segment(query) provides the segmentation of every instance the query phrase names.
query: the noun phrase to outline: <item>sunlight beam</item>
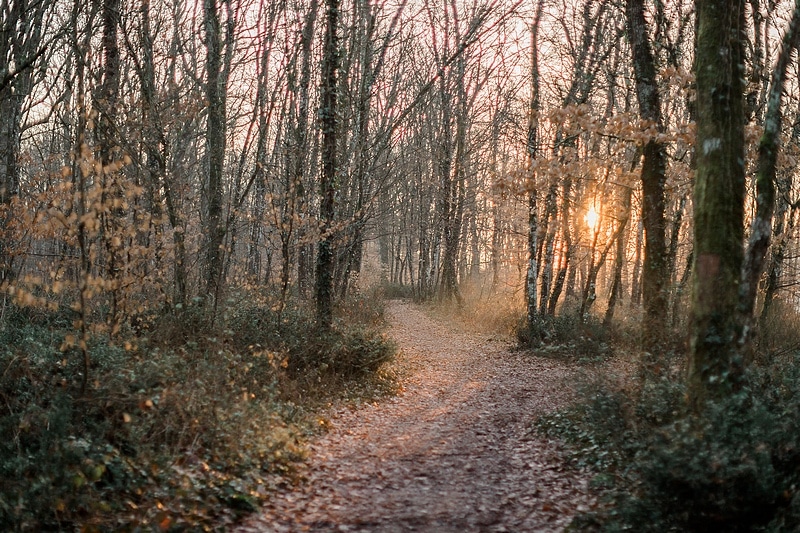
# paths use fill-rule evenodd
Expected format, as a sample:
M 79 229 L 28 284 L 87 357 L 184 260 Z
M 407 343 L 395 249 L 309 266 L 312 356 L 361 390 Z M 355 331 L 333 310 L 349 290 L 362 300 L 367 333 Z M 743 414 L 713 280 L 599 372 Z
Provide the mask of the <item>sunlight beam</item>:
M 599 229 L 600 215 L 597 211 L 593 205 L 587 212 L 584 218 L 588 228 L 595 234 Z

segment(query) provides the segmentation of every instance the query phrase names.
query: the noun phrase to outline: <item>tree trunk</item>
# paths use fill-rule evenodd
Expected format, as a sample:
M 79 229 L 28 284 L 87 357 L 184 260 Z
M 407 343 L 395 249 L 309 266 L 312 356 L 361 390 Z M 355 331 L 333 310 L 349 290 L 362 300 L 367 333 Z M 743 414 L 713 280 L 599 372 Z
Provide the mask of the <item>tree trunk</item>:
M 679 313 L 686 285 L 688 284 L 691 275 L 693 262 L 693 251 L 688 254 L 682 276 L 676 285 L 675 294 L 672 304 L 671 315 L 671 327 L 676 327 L 679 323 Z
M 262 278 L 262 249 L 264 237 L 264 227 L 267 205 L 267 186 L 266 169 L 268 164 L 267 143 L 271 116 L 274 108 L 268 94 L 268 83 L 270 79 L 269 68 L 280 10 L 272 5 L 268 12 L 266 27 L 267 33 L 259 47 L 256 98 L 255 102 L 258 126 L 255 155 L 255 166 L 252 179 L 255 185 L 252 210 L 253 214 L 248 239 L 247 268 L 246 272 L 252 283 L 259 283 Z
M 675 279 L 676 269 L 677 254 L 680 237 L 680 233 L 687 203 L 688 193 L 681 196 L 674 214 L 671 226 L 669 244 L 667 251 L 666 258 L 667 279 L 671 282 Z
M 636 237 L 634 249 L 634 260 L 631 277 L 631 304 L 638 306 L 641 302 L 641 296 L 642 292 L 641 287 L 641 265 L 643 230 L 643 226 L 640 220 L 636 228 Z
M 645 311 L 643 327 L 643 337 L 646 354 L 657 354 L 659 345 L 664 341 L 664 318 L 667 308 L 665 289 L 668 274 L 666 260 L 665 225 L 665 197 L 664 192 L 666 167 L 664 145 L 654 139 L 649 139 L 644 146 L 641 175 L 642 189 L 642 218 L 645 240 L 642 279 L 642 291 Z M 660 98 L 656 78 L 655 61 L 649 40 L 645 17 L 644 0 L 628 0 L 626 4 L 626 24 L 632 52 L 639 112 L 642 118 L 656 125 L 659 132 L 663 129 Z M 645 361 L 645 365 L 655 369 L 654 361 Z
M 743 258 L 745 178 L 744 167 L 744 103 L 742 82 L 745 59 L 744 42 L 744 0 L 697 0 L 697 45 L 695 69 L 697 89 L 697 107 L 696 172 L 694 194 L 694 261 L 690 321 L 689 402 L 695 410 L 700 410 L 708 399 L 724 396 L 732 391 L 742 375 L 742 360 L 736 353 L 736 311 Z
M 500 281 L 500 274 L 502 247 L 502 242 L 503 221 L 499 204 L 500 198 L 496 196 L 492 202 L 492 224 L 491 253 L 492 293 L 498 289 Z
M 575 247 L 572 240 L 570 221 L 572 186 L 572 180 L 568 176 L 562 184 L 561 230 L 562 234 L 561 255 L 556 276 L 551 293 L 549 296 L 548 309 L 548 314 L 555 315 L 557 304 L 566 283 L 567 287 L 567 295 L 571 295 L 570 286 L 573 286 L 568 282 L 568 274 L 574 266 L 572 259 Z
M 301 48 L 302 58 L 301 76 L 299 86 L 299 101 L 298 120 L 295 138 L 295 166 L 294 173 L 299 203 L 298 210 L 303 213 L 307 212 L 309 203 L 305 194 L 304 175 L 314 175 L 307 162 L 316 160 L 308 154 L 312 151 L 309 136 L 308 118 L 310 105 L 311 68 L 313 39 L 318 11 L 318 0 L 311 0 L 302 35 Z M 297 254 L 297 280 L 298 292 L 302 298 L 306 298 L 313 267 L 313 245 L 303 244 L 306 228 L 301 226 L 298 231 L 299 248 Z
M 120 52 L 118 42 L 119 14 L 120 6 L 119 0 L 102 0 L 100 10 L 103 29 L 102 41 L 103 61 L 102 81 L 96 92 L 94 104 L 98 110 L 98 118 L 96 130 L 98 158 L 105 169 L 122 156 L 118 147 L 119 140 L 116 132 L 119 127 L 117 116 L 120 82 Z M 123 304 L 119 287 L 124 274 L 123 269 L 122 246 L 114 243 L 124 223 L 124 213 L 118 207 L 101 212 L 106 258 L 106 268 L 105 275 L 110 287 L 110 307 L 107 318 L 112 334 L 116 332 L 122 319 Z M 119 172 L 102 172 L 102 204 L 112 205 L 124 197 Z
M 785 216 L 789 219 L 785 222 L 779 221 L 774 233 L 778 243 L 773 244 L 771 261 L 766 278 L 766 285 L 764 291 L 764 301 L 759 320 L 763 322 L 768 316 L 781 282 L 781 276 L 786 258 L 786 249 L 790 242 L 789 236 L 795 225 L 795 215 L 798 209 L 795 204 L 790 209 L 787 205 L 788 212 Z M 787 227 L 784 232 L 784 225 Z
M 632 192 L 632 188 L 627 188 L 624 193 L 623 202 L 623 208 L 625 212 L 625 217 L 620 221 L 621 226 L 619 232 L 619 236 L 617 240 L 617 245 L 614 270 L 614 275 L 610 292 L 608 304 L 603 323 L 605 327 L 609 327 L 613 319 L 617 301 L 622 291 L 622 274 L 624 265 L 625 253 L 625 240 L 623 237 L 630 219 L 630 215 Z
M 554 181 L 550 186 L 547 194 L 545 198 L 544 219 L 540 232 L 546 235 L 544 242 L 539 242 L 539 249 L 536 256 L 539 258 L 541 273 L 541 290 L 539 308 L 539 313 L 544 314 L 547 310 L 548 297 L 550 296 L 554 267 L 554 250 L 558 225 L 556 220 L 557 210 L 557 183 Z
M 217 7 L 217 0 L 204 0 L 204 22 L 206 42 L 206 59 L 207 63 L 206 96 L 208 102 L 207 115 L 206 143 L 208 167 L 205 194 L 206 206 L 206 217 L 204 229 L 206 251 L 205 264 L 205 292 L 216 303 L 221 289 L 224 260 L 223 248 L 225 232 L 225 226 L 223 222 L 223 176 L 226 145 L 226 112 L 227 72 L 223 64 L 223 44 L 220 17 Z M 227 5 L 227 0 L 221 0 Z
M 481 272 L 481 262 L 480 239 L 478 231 L 478 215 L 473 211 L 470 217 L 468 238 L 470 243 L 470 264 L 469 277 L 474 281 L 479 279 Z
M 466 97 L 463 86 L 464 66 L 464 58 L 460 56 L 456 63 L 456 96 L 455 117 L 453 117 L 450 108 L 452 96 L 447 93 L 445 78 L 441 79 L 443 102 L 442 116 L 443 156 L 440 171 L 443 184 L 441 192 L 441 210 L 443 222 L 442 242 L 443 246 L 439 291 L 438 298 L 449 301 L 455 298 L 460 303 L 461 299 L 458 288 L 457 263 L 460 243 L 463 208 L 463 192 L 466 154 L 465 149 L 467 120 Z M 455 119 L 455 136 L 451 139 L 451 121 Z
M 174 258 L 173 263 L 174 288 L 173 303 L 185 304 L 186 299 L 186 260 L 183 217 L 178 208 L 175 192 L 166 179 L 166 165 L 169 148 L 158 103 L 156 99 L 156 72 L 154 48 L 153 44 L 154 40 L 150 23 L 150 1 L 142 0 L 140 10 L 142 21 L 141 33 L 142 51 L 142 67 L 140 71 L 140 81 L 143 104 L 144 140 L 147 162 L 148 182 L 147 187 L 153 211 L 152 215 L 157 221 L 161 212 L 159 193 L 162 187 L 169 221 L 173 231 Z
M 589 254 L 590 254 L 589 264 L 587 268 L 587 274 L 581 296 L 581 301 L 578 315 L 581 322 L 585 322 L 587 315 L 593 304 L 596 298 L 596 281 L 597 275 L 602 264 L 598 261 L 596 263 L 596 252 L 598 241 L 599 231 L 592 230 L 593 236 Z
M 531 170 L 528 194 L 528 263 L 526 281 L 527 322 L 529 331 L 533 335 L 537 322 L 537 287 L 539 268 L 537 259 L 538 247 L 538 215 L 536 181 L 536 175 L 534 169 L 538 153 L 538 114 L 540 110 L 540 79 L 538 49 L 538 33 L 544 1 L 539 0 L 531 29 L 531 98 L 529 106 L 529 111 L 526 149 L 528 160 Z
M 317 251 L 315 292 L 316 296 L 316 316 L 318 325 L 324 329 L 329 328 L 332 322 L 333 310 L 333 289 L 334 243 L 332 232 L 335 213 L 335 204 L 337 161 L 337 92 L 339 61 L 338 27 L 339 9 L 339 0 L 326 0 L 327 12 L 322 64 L 321 107 L 319 114 L 322 131 L 322 170 L 319 187 L 321 200 L 320 207 L 321 229 L 322 234 Z

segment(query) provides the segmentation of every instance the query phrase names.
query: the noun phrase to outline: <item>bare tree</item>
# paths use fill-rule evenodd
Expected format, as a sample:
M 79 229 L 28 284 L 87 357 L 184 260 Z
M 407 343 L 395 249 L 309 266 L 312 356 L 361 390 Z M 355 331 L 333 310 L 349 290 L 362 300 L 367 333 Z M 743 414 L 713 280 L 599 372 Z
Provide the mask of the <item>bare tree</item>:
M 756 212 L 752 222 L 748 244 L 744 259 L 739 290 L 738 317 L 740 331 L 738 341 L 742 355 L 746 360 L 751 357 L 750 341 L 753 335 L 754 321 L 754 312 L 758 283 L 763 272 L 766 255 L 771 242 L 773 217 L 775 206 L 775 185 L 780 134 L 782 122 L 782 112 L 781 108 L 788 65 L 792 54 L 800 42 L 800 0 L 796 0 L 789 24 L 784 34 L 780 51 L 771 75 L 764 124 L 764 131 L 758 146 L 758 165 L 756 179 Z
M 0 224 L 5 230 L 0 236 L 0 284 L 11 281 L 13 274 L 13 256 L 11 237 L 8 230 L 12 200 L 18 195 L 20 187 L 20 171 L 19 164 L 24 106 L 33 89 L 35 78 L 35 67 L 43 58 L 49 43 L 45 31 L 44 21 L 54 5 L 47 2 L 36 2 L 3 0 L 0 4 Z

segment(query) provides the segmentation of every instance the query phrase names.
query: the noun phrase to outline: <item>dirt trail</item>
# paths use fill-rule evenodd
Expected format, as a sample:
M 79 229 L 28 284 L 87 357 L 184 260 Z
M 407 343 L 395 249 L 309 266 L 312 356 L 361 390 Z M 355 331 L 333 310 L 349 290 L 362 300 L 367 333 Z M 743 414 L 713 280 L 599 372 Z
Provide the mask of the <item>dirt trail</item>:
M 353 411 L 346 409 L 332 415 L 332 430 L 313 443 L 307 472 L 308 482 L 276 497 L 265 510 L 240 528 L 241 532 L 271 531 L 434 532 L 562 531 L 577 510 L 592 506 L 586 476 L 564 465 L 555 445 L 530 432 L 532 419 L 566 402 L 566 382 L 572 373 L 564 364 L 509 351 L 509 343 L 480 334 L 462 332 L 431 318 L 414 305 L 393 301 L 389 307 L 392 334 L 402 350 L 400 363 L 410 370 L 403 392 L 396 397 Z

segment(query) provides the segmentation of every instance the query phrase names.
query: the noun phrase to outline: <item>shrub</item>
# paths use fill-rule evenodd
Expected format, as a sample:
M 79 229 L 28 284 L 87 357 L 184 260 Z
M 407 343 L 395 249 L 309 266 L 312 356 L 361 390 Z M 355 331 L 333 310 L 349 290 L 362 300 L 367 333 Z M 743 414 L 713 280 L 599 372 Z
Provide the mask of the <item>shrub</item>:
M 590 363 L 602 361 L 613 354 L 611 347 L 611 337 L 608 329 L 604 327 L 598 319 L 590 315 L 581 321 L 575 313 L 566 313 L 561 315 L 547 315 L 538 317 L 533 327 L 529 327 L 525 317 L 519 320 L 516 332 L 520 346 L 534 350 L 538 355 L 570 360 L 582 363 Z
M 643 439 L 634 461 L 636 471 L 633 480 L 637 490 L 631 494 L 621 493 L 618 497 L 620 522 L 634 525 L 641 530 L 661 531 L 675 529 L 686 531 L 751 531 L 765 527 L 786 503 L 783 496 L 797 480 L 794 472 L 776 470 L 784 440 L 772 434 L 770 426 L 776 420 L 763 405 L 744 394 L 739 394 L 721 403 L 709 407 L 704 417 L 686 417 L 662 428 Z
M 309 310 L 290 301 L 282 310 L 268 298 L 233 299 L 213 318 L 199 300 L 145 319 L 113 341 L 105 334 L 94 334 L 88 346 L 91 362 L 87 391 L 81 392 L 83 365 L 79 350 L 64 343 L 65 336 L 73 334 L 70 312 L 10 309 L 0 333 L 0 431 L 9 436 L 0 443 L 0 530 L 88 529 L 171 529 L 200 530 L 223 525 L 257 508 L 258 500 L 267 497 L 278 476 L 291 474 L 293 464 L 304 456 L 302 441 L 320 422 L 312 410 L 317 404 L 292 391 L 312 384 L 318 386 L 317 396 L 333 399 L 346 393 L 343 387 L 350 379 L 363 382 L 393 355 L 393 347 L 377 329 L 383 309 L 367 295 L 348 303 L 363 324 L 337 319 L 334 327 L 324 333 L 317 330 Z
M 288 305 L 282 309 L 273 306 L 239 305 L 227 316 L 226 326 L 228 332 L 237 332 L 229 341 L 240 350 L 258 348 L 281 354 L 285 359 L 286 368 L 293 377 L 299 377 L 305 373 L 331 373 L 345 379 L 357 379 L 375 371 L 394 356 L 395 347 L 378 329 L 383 323 L 383 305 L 375 295 L 371 297 L 353 296 L 338 307 L 336 312 L 337 318 L 330 329 L 323 329 L 318 327 L 310 310 L 302 306 Z
M 349 379 L 357 378 L 366 374 L 374 372 L 394 355 L 394 345 L 383 336 L 364 327 L 344 327 L 337 325 L 328 330 L 312 330 L 311 339 L 303 346 L 290 354 L 289 363 L 290 371 L 296 374 L 306 372 L 310 370 L 327 371 Z
M 299 430 L 291 426 L 271 388 L 276 372 L 265 369 L 256 356 L 225 351 L 197 354 L 188 351 L 164 352 L 160 351 L 134 352 L 109 344 L 108 339 L 97 338 L 89 348 L 93 357 L 91 386 L 85 395 L 79 391 L 78 365 L 70 362 L 70 354 L 60 355 L 49 331 L 29 330 L 28 343 L 1 353 L 0 397 L 3 401 L 0 428 L 9 438 L 0 443 L 0 529 L 36 530 L 71 527 L 80 524 L 125 521 L 138 524 L 161 523 L 155 516 L 156 502 L 170 507 L 170 521 L 192 527 L 214 522 L 230 510 L 229 499 L 247 496 L 259 475 L 283 471 L 302 455 L 297 436 Z M 196 481 L 188 488 L 176 481 L 173 466 L 188 457 L 195 458 L 183 467 L 184 475 Z M 230 485 L 237 479 L 238 487 L 234 492 Z M 196 502 L 206 502 L 199 510 Z
M 613 471 L 627 459 L 626 445 L 630 440 L 633 431 L 626 416 L 628 398 L 620 391 L 615 391 L 607 384 L 589 383 L 581 387 L 580 396 L 585 400 L 566 409 L 542 416 L 536 423 L 538 429 L 549 437 L 563 439 L 571 444 L 571 461 L 578 467 L 592 467 L 599 471 Z
M 410 299 L 415 297 L 415 289 L 413 285 L 403 285 L 395 283 L 384 282 L 380 288 L 384 298 L 389 299 Z
M 581 517 L 581 523 L 594 523 L 609 531 L 771 531 L 796 530 L 800 524 L 800 434 L 800 365 L 795 359 L 750 369 L 746 388 L 708 406 L 700 417 L 686 412 L 683 383 L 679 379 L 667 378 L 641 388 L 636 397 L 598 385 L 584 402 L 539 421 L 539 427 L 550 435 L 562 437 L 573 445 L 573 459 L 593 467 L 606 486 L 610 507 L 594 516 Z
M 776 300 L 772 304 L 768 315 L 759 322 L 759 333 L 757 338 L 758 346 L 758 352 L 765 362 L 777 356 L 788 354 L 800 348 L 800 314 L 794 304 L 780 300 Z
M 385 316 L 385 297 L 383 291 L 380 286 L 376 286 L 366 291 L 356 290 L 351 290 L 347 297 L 337 302 L 335 309 L 335 315 L 341 323 L 352 324 L 374 328 L 381 328 L 386 325 Z

